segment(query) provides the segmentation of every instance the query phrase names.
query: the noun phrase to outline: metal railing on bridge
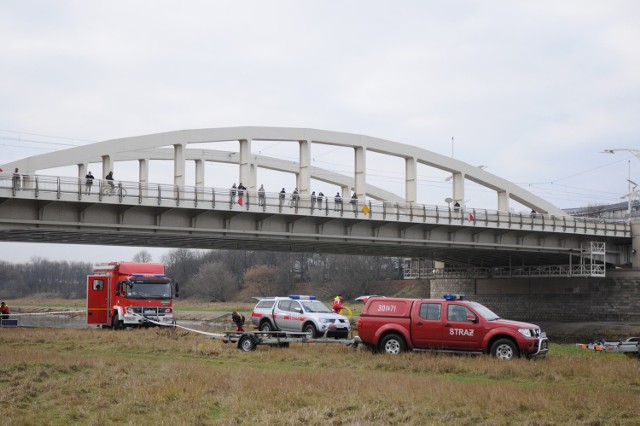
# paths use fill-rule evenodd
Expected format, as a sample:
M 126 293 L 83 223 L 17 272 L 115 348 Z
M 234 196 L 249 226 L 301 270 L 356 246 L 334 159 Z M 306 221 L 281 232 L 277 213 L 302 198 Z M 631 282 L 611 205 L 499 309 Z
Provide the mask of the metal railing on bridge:
M 220 188 L 105 180 L 96 179 L 89 185 L 85 179 L 79 178 L 39 175 L 17 175 L 6 173 L 0 175 L 0 190 L 10 190 L 14 198 L 25 192 L 38 199 L 43 193 L 54 194 L 58 200 L 72 195 L 77 200 L 90 202 L 163 205 L 181 207 L 223 209 L 241 209 L 254 212 L 264 211 L 310 215 L 330 215 L 339 217 L 438 224 L 465 227 L 471 226 L 572 233 L 576 234 L 605 235 L 625 237 L 631 237 L 630 225 L 624 220 L 609 220 L 593 218 L 564 216 L 560 217 L 533 212 L 529 213 L 502 211 L 410 203 L 382 202 L 325 196 L 313 198 L 290 193 L 279 193 L 224 189 Z

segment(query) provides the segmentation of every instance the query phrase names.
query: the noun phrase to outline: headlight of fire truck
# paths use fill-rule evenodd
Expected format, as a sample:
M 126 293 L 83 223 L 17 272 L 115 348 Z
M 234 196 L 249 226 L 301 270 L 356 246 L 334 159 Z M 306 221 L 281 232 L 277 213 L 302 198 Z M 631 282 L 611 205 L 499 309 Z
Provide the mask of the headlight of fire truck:
M 334 321 L 333 319 L 329 319 L 323 318 L 319 320 L 322 323 L 333 323 Z
M 518 330 L 519 333 L 526 337 L 534 337 L 534 333 L 533 330 L 532 330 L 524 328 Z
M 172 312 L 172 308 L 165 308 L 164 311 L 166 314 L 170 314 Z

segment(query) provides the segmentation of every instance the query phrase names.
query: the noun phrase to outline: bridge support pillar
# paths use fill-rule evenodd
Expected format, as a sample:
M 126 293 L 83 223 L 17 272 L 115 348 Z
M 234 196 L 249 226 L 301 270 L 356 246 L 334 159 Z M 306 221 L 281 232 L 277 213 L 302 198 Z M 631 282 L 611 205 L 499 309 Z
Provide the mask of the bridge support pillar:
M 354 168 L 355 182 L 355 186 L 354 190 L 358 196 L 359 200 L 363 201 L 365 199 L 366 191 L 366 149 L 363 147 L 354 147 L 355 155 L 355 163 Z M 352 195 L 348 192 L 342 196 L 345 197 L 349 197 Z
M 405 159 L 405 199 L 407 203 L 416 203 L 417 197 L 417 162 L 415 158 L 411 157 Z
M 195 161 L 195 184 L 196 188 L 201 189 L 203 189 L 204 185 L 204 161 L 200 159 L 196 160 Z
M 179 186 L 184 186 L 185 182 L 184 176 L 185 170 L 184 144 L 174 144 L 174 185 Z
M 509 209 L 509 193 L 505 191 L 500 191 L 497 193 L 498 199 L 498 210 L 501 211 L 508 211 Z
M 138 159 L 139 167 L 139 182 L 141 186 L 142 190 L 142 197 L 147 196 L 148 183 L 148 159 Z
M 306 140 L 301 140 L 299 143 L 299 172 L 297 175 L 297 185 L 299 192 L 302 196 L 309 196 L 310 192 L 310 179 L 311 175 L 310 168 L 311 157 L 310 150 L 310 141 Z
M 239 154 L 239 166 L 240 171 L 239 182 L 243 184 L 250 191 L 255 190 L 255 174 L 252 170 L 251 155 L 251 139 L 242 139 L 238 141 L 240 145 Z
M 454 202 L 456 202 L 462 205 L 464 204 L 464 196 L 465 198 L 464 189 L 464 174 L 460 172 L 454 172 L 453 175 L 453 194 L 452 192 Z
M 79 164 L 77 164 L 78 170 L 78 179 L 80 180 L 84 179 L 87 173 L 87 164 L 83 163 Z
M 632 268 L 636 269 L 640 269 L 640 220 L 635 220 L 631 222 L 631 230 L 632 240 L 630 252 L 630 261 Z
M 113 169 L 113 163 L 111 158 L 110 155 L 103 155 L 102 158 L 102 175 L 99 179 L 104 179 L 109 172 L 114 170 Z

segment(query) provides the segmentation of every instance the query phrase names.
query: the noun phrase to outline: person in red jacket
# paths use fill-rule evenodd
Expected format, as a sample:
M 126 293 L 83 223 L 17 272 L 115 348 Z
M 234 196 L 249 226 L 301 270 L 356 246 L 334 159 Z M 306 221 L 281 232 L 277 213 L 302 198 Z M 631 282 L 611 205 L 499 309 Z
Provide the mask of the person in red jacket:
M 1 318 L 4 319 L 9 319 L 9 316 L 10 312 L 9 307 L 5 302 L 1 302 L 0 307 Z
M 343 300 L 343 298 L 341 294 L 334 298 L 333 306 L 333 311 L 338 314 L 340 314 L 343 308 L 342 302 Z

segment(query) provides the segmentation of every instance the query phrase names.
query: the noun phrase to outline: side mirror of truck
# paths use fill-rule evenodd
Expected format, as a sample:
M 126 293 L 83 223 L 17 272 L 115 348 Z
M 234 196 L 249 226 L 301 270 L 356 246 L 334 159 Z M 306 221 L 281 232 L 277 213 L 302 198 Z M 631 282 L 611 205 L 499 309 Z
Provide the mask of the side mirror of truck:
M 118 282 L 117 284 L 116 282 L 116 296 L 120 296 L 120 294 L 122 290 L 122 282 Z
M 179 296 L 179 284 L 177 283 L 175 283 L 175 298 L 178 298 Z
M 468 321 L 473 323 L 477 323 L 478 321 L 478 319 L 476 315 L 472 314 L 467 314 L 466 319 Z

